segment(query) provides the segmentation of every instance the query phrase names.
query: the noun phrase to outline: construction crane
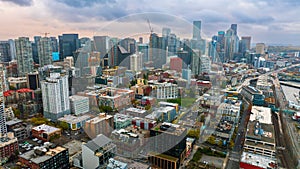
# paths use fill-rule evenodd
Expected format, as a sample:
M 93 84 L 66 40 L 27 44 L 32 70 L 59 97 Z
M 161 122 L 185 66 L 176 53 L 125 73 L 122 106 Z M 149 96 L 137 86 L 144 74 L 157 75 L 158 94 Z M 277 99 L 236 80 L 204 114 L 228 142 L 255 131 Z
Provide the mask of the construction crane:
M 154 32 L 152 26 L 151 28 L 150 20 L 148 18 L 147 21 L 149 28 L 151 34 Z

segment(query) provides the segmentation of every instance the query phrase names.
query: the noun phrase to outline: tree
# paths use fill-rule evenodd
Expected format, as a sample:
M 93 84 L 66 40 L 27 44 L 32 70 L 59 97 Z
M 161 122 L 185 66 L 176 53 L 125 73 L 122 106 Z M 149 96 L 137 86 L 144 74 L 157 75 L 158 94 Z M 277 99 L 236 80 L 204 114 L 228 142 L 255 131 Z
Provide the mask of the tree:
M 193 129 L 189 130 L 189 131 L 187 135 L 188 137 L 192 137 L 197 139 L 198 140 L 200 136 L 200 129 Z
M 234 141 L 232 140 L 231 139 L 229 143 L 229 147 L 231 150 L 234 146 Z
M 151 105 L 149 104 L 145 106 L 145 110 L 147 110 L 151 109 Z
M 59 122 L 58 127 L 62 129 L 63 130 L 68 130 L 69 128 L 69 127 L 68 123 L 64 122 Z
M 218 141 L 218 146 L 221 147 L 223 147 L 223 141 L 221 140 Z
M 213 136 L 209 136 L 207 140 L 208 143 L 212 145 L 215 145 L 216 143 L 216 138 Z
M 21 113 L 19 109 L 13 108 L 13 112 L 16 117 L 20 117 Z

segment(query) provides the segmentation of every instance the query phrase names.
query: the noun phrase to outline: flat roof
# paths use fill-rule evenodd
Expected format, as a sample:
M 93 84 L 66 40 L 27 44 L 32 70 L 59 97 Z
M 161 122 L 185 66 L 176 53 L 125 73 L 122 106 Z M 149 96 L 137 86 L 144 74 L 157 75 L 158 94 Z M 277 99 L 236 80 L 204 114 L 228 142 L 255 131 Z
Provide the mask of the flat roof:
M 137 108 L 131 107 L 125 110 L 128 111 L 136 113 L 143 114 L 147 112 L 146 110 L 139 109 Z
M 95 117 L 92 119 L 85 121 L 88 123 L 98 123 L 98 122 L 112 118 L 114 117 L 112 115 L 108 115 L 104 113 L 100 113 L 99 116 Z
M 76 123 L 81 122 L 85 120 L 87 120 L 91 118 L 91 116 L 87 115 L 78 116 L 70 115 L 65 115 L 65 116 L 58 119 L 59 121 L 63 121 L 69 123 Z
M 256 166 L 264 168 L 268 168 L 269 167 L 269 163 L 275 163 L 275 160 L 271 158 L 264 156 L 256 154 L 245 152 L 243 152 L 241 158 L 241 162 Z
M 73 95 L 68 98 L 72 101 L 83 100 L 89 99 L 88 98 L 88 97 L 77 95 Z
M 268 124 L 272 124 L 271 113 L 271 108 L 258 106 L 252 106 L 250 118 L 250 121 L 254 121 L 257 120 L 261 123 Z
M 45 124 L 44 124 L 31 128 L 34 130 L 39 131 L 43 131 L 45 133 L 51 133 L 61 130 L 61 129 L 55 127 L 49 126 Z
M 167 133 L 172 135 L 181 136 L 186 130 L 186 128 L 180 126 L 180 125 L 164 122 L 163 123 L 159 123 L 158 125 L 153 127 L 151 130 L 158 131 L 162 133 Z M 160 128 L 162 125 L 166 126 L 170 126 L 169 129 L 165 130 L 161 130 Z M 172 127 L 175 130 L 170 129 L 172 130 L 168 130 Z
M 249 121 L 248 124 L 247 129 L 246 138 L 251 139 L 260 140 L 266 142 L 275 144 L 275 139 L 274 126 L 271 124 L 256 123 L 258 122 L 256 121 Z M 272 149 L 274 149 L 274 147 L 267 146 L 265 145 L 261 145 L 261 147 Z M 245 143 L 249 145 L 253 144 L 250 142 Z M 253 143 L 254 146 L 259 146 L 259 144 L 257 144 Z
M 20 155 L 20 157 L 25 159 L 29 161 L 31 161 L 36 164 L 38 164 L 48 160 L 54 156 L 55 155 L 67 149 L 59 146 L 53 149 L 49 149 L 49 151 L 45 152 L 47 153 L 41 156 L 37 155 L 36 157 L 32 156 L 35 154 L 35 150 L 31 150 L 25 153 Z
M 22 122 L 22 120 L 16 118 L 14 119 L 13 119 L 9 121 L 6 122 L 6 125 L 10 125 L 9 126 L 17 124 Z

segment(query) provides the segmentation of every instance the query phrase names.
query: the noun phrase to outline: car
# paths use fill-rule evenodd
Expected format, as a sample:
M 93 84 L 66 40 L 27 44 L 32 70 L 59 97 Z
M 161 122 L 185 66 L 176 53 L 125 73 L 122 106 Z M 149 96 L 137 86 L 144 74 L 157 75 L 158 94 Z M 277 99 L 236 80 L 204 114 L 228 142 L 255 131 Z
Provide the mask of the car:
M 41 140 L 38 140 L 37 143 L 40 144 L 44 141 Z
M 37 138 L 33 138 L 35 139 L 33 139 L 31 140 L 35 142 L 39 140 Z

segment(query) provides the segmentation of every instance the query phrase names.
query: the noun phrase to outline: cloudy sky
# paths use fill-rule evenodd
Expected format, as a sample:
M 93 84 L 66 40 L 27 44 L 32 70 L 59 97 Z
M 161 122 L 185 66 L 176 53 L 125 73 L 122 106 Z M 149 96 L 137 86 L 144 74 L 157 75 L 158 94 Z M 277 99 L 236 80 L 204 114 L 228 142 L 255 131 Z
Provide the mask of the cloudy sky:
M 22 36 L 28 36 L 32 38 L 35 35 L 43 35 L 44 32 L 49 32 L 51 36 L 56 36 L 63 33 L 79 33 L 80 37 L 91 37 L 95 35 L 105 35 L 123 37 L 134 37 L 143 36 L 147 37 L 149 34 L 149 27 L 147 23 L 147 18 L 151 22 L 154 32 L 161 33 L 162 27 L 170 27 L 174 33 L 184 38 L 190 38 L 192 30 L 192 20 L 202 20 L 202 37 L 209 38 L 220 30 L 227 30 L 231 23 L 238 23 L 238 36 L 252 36 L 253 42 L 260 42 L 280 44 L 289 44 L 300 45 L 300 1 L 296 0 L 231 0 L 166 0 L 65 0 L 0 0 L 0 40 Z

